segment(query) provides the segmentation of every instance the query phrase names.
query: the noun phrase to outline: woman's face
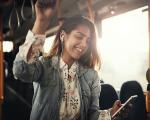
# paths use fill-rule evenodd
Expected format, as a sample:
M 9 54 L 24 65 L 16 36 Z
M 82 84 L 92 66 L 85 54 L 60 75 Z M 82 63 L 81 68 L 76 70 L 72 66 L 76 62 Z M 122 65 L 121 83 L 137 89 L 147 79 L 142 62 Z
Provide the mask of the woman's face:
M 83 25 L 79 25 L 81 26 L 78 26 L 68 34 L 65 33 L 64 36 L 64 49 L 62 55 L 63 60 L 67 63 L 72 64 L 74 60 L 78 60 L 86 51 L 88 48 L 91 34 L 90 36 L 90 30 L 87 26 Z

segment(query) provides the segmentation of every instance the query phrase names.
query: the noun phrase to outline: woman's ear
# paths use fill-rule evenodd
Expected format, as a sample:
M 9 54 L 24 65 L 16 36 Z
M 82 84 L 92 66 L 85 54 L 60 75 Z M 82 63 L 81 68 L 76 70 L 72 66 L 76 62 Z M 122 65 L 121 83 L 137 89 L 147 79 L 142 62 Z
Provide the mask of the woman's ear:
M 62 31 L 60 34 L 60 38 L 61 42 L 64 42 L 64 38 L 66 33 L 64 32 L 66 31 Z

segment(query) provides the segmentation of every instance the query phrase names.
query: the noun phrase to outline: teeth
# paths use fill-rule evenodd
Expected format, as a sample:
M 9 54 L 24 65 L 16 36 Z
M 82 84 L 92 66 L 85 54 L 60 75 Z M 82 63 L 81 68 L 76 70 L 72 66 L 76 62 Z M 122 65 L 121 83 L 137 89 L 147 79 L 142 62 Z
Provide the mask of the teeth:
M 76 49 L 81 52 L 82 52 L 82 49 L 78 48 Z

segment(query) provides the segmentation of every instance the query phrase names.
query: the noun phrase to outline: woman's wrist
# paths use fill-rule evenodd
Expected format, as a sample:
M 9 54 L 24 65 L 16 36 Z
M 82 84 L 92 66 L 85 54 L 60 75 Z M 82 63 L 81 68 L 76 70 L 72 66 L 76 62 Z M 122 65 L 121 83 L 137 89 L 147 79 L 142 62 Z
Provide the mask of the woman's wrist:
M 32 32 L 36 34 L 45 34 L 45 33 L 47 30 L 49 25 L 49 21 L 45 20 L 36 20 L 32 29 Z
M 111 108 L 107 110 L 109 111 L 111 116 L 115 113 L 114 112 L 113 108 Z

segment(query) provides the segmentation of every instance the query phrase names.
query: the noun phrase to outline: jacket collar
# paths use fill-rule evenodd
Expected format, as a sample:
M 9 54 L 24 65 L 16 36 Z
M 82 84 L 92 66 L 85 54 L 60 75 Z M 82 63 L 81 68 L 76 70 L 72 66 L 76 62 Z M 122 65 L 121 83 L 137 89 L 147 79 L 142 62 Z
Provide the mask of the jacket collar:
M 56 69 L 58 70 L 59 68 L 59 63 L 60 57 L 56 56 L 53 56 L 51 59 L 52 63 L 52 66 Z
M 59 70 L 59 65 L 60 61 L 59 63 L 60 57 L 56 56 L 53 56 L 51 60 L 52 60 L 52 65 L 55 69 Z M 88 69 L 80 64 L 79 65 L 78 77 L 80 77 L 87 72 Z

